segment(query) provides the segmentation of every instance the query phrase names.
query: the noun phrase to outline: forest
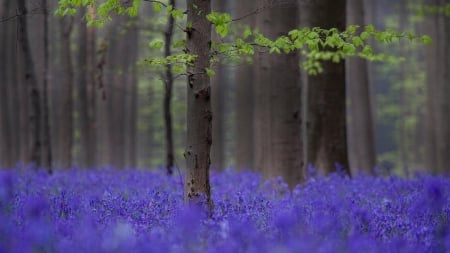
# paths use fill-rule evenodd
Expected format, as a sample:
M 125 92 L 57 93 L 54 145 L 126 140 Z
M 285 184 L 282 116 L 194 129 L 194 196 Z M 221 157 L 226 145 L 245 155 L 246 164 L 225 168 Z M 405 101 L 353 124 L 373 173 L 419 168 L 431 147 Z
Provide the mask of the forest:
M 450 252 L 450 75 L 450 0 L 241 0 L 57 0 L 0 0 L 0 252 Z

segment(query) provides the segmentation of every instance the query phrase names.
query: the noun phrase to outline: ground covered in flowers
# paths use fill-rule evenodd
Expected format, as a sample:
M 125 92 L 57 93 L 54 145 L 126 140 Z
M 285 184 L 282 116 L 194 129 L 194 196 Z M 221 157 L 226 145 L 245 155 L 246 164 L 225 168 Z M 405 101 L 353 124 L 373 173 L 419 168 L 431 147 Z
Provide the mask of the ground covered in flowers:
M 336 174 L 329 177 L 310 178 L 307 183 L 290 191 L 281 180 L 262 181 L 260 175 L 248 172 L 238 173 L 231 171 L 213 173 L 211 178 L 214 207 L 213 217 L 209 217 L 201 210 L 186 208 L 183 203 L 181 176 L 168 177 L 162 172 L 153 172 L 138 170 L 75 170 L 59 171 L 51 175 L 30 170 L 0 170 L 0 252 L 235 252 L 446 252 L 450 252 L 450 178 L 419 175 L 409 180 L 396 177 L 358 177 L 351 179 Z

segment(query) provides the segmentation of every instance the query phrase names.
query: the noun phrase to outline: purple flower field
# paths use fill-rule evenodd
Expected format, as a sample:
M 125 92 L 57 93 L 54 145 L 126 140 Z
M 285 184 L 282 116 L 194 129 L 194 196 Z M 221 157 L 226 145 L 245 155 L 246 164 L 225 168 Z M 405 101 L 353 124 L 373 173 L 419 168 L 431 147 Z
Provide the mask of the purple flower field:
M 168 177 L 162 172 L 153 172 L 138 170 L 75 170 L 57 171 L 53 175 L 29 170 L 0 170 L 0 252 L 235 252 L 446 252 L 450 252 L 450 182 L 449 178 L 419 175 L 412 179 L 362 177 L 351 179 L 334 174 L 326 178 L 314 178 L 290 192 L 282 180 L 262 181 L 260 175 L 248 172 L 240 173 L 229 171 L 217 174 L 213 173 L 211 178 L 214 210 L 212 218 L 199 209 L 185 208 L 183 201 L 181 176 Z

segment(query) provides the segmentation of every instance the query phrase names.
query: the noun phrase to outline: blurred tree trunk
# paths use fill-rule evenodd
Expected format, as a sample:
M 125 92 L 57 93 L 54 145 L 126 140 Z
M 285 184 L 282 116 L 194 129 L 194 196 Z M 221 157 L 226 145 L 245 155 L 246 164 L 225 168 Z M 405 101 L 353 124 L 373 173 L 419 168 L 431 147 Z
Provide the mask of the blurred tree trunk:
M 212 100 L 211 102 L 213 114 L 214 116 L 212 120 L 212 135 L 211 158 L 211 167 L 216 170 L 223 170 L 225 166 L 225 98 L 227 86 L 227 77 L 228 73 L 226 67 L 220 63 L 215 68 L 215 74 L 212 79 L 211 83 L 211 96 Z M 229 12 L 229 4 L 227 1 L 219 0 L 215 0 L 211 2 L 213 10 L 219 12 Z
M 427 78 L 427 104 L 428 116 L 426 128 L 427 133 L 426 150 L 426 167 L 430 170 L 436 173 L 450 171 L 450 122 L 449 107 L 450 87 L 448 72 L 449 67 L 448 62 L 449 48 L 448 50 L 449 38 L 448 19 L 442 14 L 427 14 L 426 21 L 426 32 L 433 38 L 433 45 L 428 47 L 426 52 Z M 449 1 L 441 0 L 433 0 L 425 4 L 442 6 Z
M 48 82 L 49 74 L 49 48 L 50 46 L 48 38 L 49 36 L 49 26 L 48 22 L 49 18 L 48 14 L 49 10 L 49 7 L 46 0 L 42 0 L 43 15 L 43 48 L 44 46 L 43 55 L 43 71 L 42 94 L 42 100 L 43 132 L 42 141 L 43 159 L 42 166 L 46 168 L 50 172 L 52 172 L 52 148 L 50 118 L 49 113 L 50 115 L 49 107 L 50 103 L 49 98 Z
M 61 163 L 61 167 L 66 169 L 71 167 L 72 163 L 73 133 L 74 129 L 73 124 L 73 84 L 74 78 L 72 62 L 71 43 L 71 37 L 73 25 L 73 17 L 65 17 L 59 19 L 60 23 L 60 29 L 59 33 L 61 42 L 60 47 L 61 71 L 62 72 L 59 79 L 61 82 L 59 90 L 58 99 L 60 102 L 59 107 L 54 110 L 57 110 L 59 128 L 58 135 L 58 152 Z
M 95 72 L 95 27 L 86 27 L 86 23 L 84 20 L 80 20 L 78 39 L 78 79 L 78 106 L 80 133 L 80 165 L 84 168 L 90 168 L 96 165 L 96 146 L 97 142 L 96 139 L 95 92 L 94 74 Z M 86 9 L 80 9 L 80 18 L 83 18 L 86 13 Z M 91 15 L 95 15 L 95 10 L 91 7 L 87 9 Z
M 126 112 L 126 134 L 125 138 L 126 162 L 126 166 L 130 168 L 136 168 L 136 150 L 137 112 L 137 89 L 138 79 L 137 74 L 138 46 L 139 33 L 138 18 L 130 18 L 128 22 L 130 22 L 126 37 L 126 48 L 128 52 L 127 78 L 126 82 L 127 94 L 126 92 L 128 98 L 125 110 Z
M 363 59 L 354 57 L 346 60 L 346 64 L 348 92 L 350 103 L 349 109 L 350 113 L 348 137 L 351 150 L 349 154 L 350 162 L 350 167 L 370 174 L 374 174 L 374 168 L 376 164 L 373 122 L 373 117 L 371 107 L 371 101 L 368 65 L 367 61 Z M 365 11 L 369 10 L 369 6 L 365 6 L 366 1 L 358 0 L 348 0 L 347 5 L 347 25 L 358 25 L 362 26 L 366 25 L 365 18 Z
M 307 76 L 307 110 L 306 114 L 307 126 L 307 164 L 312 166 L 327 173 L 342 169 L 349 173 L 346 131 L 346 116 L 345 61 L 339 63 L 327 62 L 323 62 L 323 73 L 315 76 Z M 346 0 L 318 0 L 316 1 L 302 3 L 300 18 L 302 26 L 316 27 L 315 26 L 327 29 L 332 28 L 336 28 L 344 31 L 346 23 Z
M 242 63 L 236 70 L 236 87 L 235 114 L 236 134 L 235 139 L 236 145 L 235 153 L 236 161 L 235 165 L 237 169 L 255 169 L 254 162 L 254 120 L 253 116 L 254 106 L 254 92 L 255 64 Z M 248 1 L 236 0 L 236 16 L 239 18 L 253 11 L 256 7 L 253 1 Z M 255 23 L 255 15 L 251 15 L 240 21 L 244 25 L 254 27 Z
M 173 174 L 174 160 L 174 153 L 173 132 L 171 102 L 173 94 L 173 87 L 174 81 L 172 69 L 172 65 L 165 65 L 165 75 L 163 79 L 165 83 L 165 89 L 163 107 L 164 111 L 165 131 L 166 162 L 166 168 L 169 175 Z M 166 58 L 172 54 L 171 49 L 174 30 L 174 26 L 175 18 L 170 14 L 168 14 L 168 19 L 164 33 L 165 42 L 164 55 Z M 175 0 L 170 0 L 170 5 L 174 8 L 176 8 L 176 4 Z
M 301 85 L 298 52 L 287 54 L 270 54 L 264 51 L 258 55 L 258 64 L 255 83 L 257 83 L 255 102 L 255 153 L 256 169 L 261 170 L 266 178 L 281 176 L 292 187 L 305 180 L 302 169 L 304 161 L 302 147 L 301 116 Z M 298 17 L 298 7 L 296 3 L 271 6 L 256 16 L 256 23 L 262 33 L 272 39 L 284 34 L 297 27 Z M 266 1 L 259 1 L 260 6 L 264 5 Z
M 189 203 L 203 202 L 205 200 L 212 209 L 212 206 L 209 178 L 210 162 L 210 151 L 212 139 L 211 127 L 212 115 L 211 103 L 210 99 L 211 95 L 210 79 L 205 70 L 210 67 L 211 28 L 211 24 L 206 17 L 211 11 L 211 0 L 187 0 L 187 23 L 192 25 L 187 32 L 187 46 L 186 50 L 191 54 L 197 55 L 192 67 L 188 69 L 187 92 L 188 105 L 187 110 L 187 140 L 185 154 L 187 168 L 185 180 L 185 201 Z
M 41 132 L 41 120 L 42 114 L 40 102 L 41 100 L 41 92 L 38 86 L 38 82 L 37 81 L 28 38 L 27 17 L 27 10 L 25 0 L 18 0 L 17 3 L 18 27 L 19 31 L 18 38 L 18 42 L 20 50 L 18 62 L 18 66 L 21 66 L 20 74 L 23 79 L 30 100 L 28 105 L 29 107 L 28 123 L 29 129 L 29 142 L 30 152 L 26 162 L 31 162 L 38 166 L 42 166 L 42 139 L 40 134 Z
M 10 34 L 11 26 L 9 22 L 5 22 L 1 24 L 0 35 L 0 92 L 1 96 L 0 101 L 0 137 L 2 141 L 0 141 L 0 168 L 4 168 L 13 166 L 14 160 L 13 151 L 14 153 L 14 147 L 17 143 L 13 146 L 13 136 L 12 119 L 11 113 L 14 107 L 10 107 L 11 101 L 13 98 L 9 96 L 12 87 L 12 83 L 8 75 L 10 68 L 9 64 L 14 64 L 8 60 L 10 60 L 8 53 L 12 48 L 9 48 L 11 39 Z M 2 0 L 0 8 L 0 18 L 3 20 L 10 16 L 10 0 Z

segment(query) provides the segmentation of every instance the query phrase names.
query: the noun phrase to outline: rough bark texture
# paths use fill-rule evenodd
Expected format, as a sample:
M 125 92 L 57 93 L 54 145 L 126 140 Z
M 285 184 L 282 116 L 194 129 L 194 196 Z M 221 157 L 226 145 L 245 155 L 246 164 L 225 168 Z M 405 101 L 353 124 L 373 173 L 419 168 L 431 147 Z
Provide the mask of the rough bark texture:
M 426 128 L 427 134 L 426 147 L 426 167 L 435 173 L 446 172 L 450 171 L 450 123 L 449 106 L 450 86 L 448 74 L 448 57 L 449 53 L 448 44 L 448 33 L 450 33 L 448 26 L 448 19 L 443 15 L 429 14 L 426 19 L 426 32 L 433 38 L 433 45 L 427 48 L 426 56 L 427 74 L 427 106 L 428 116 Z M 442 6 L 449 1 L 441 0 L 435 0 L 428 3 L 432 5 Z
M 210 0 L 187 0 L 187 22 L 189 25 L 187 29 L 187 52 L 197 56 L 189 70 L 187 85 L 188 106 L 187 111 L 187 146 L 185 151 L 185 155 L 187 168 L 185 180 L 185 202 L 192 203 L 207 201 L 211 206 L 209 177 L 210 161 L 210 150 L 212 139 L 211 127 L 212 115 L 210 97 L 210 79 L 206 72 L 206 68 L 210 67 L 211 23 L 206 19 L 206 15 L 211 12 L 211 4 Z
M 350 102 L 349 110 L 350 120 L 348 135 L 351 152 L 349 155 L 351 169 L 363 171 L 370 174 L 374 174 L 374 168 L 376 164 L 374 138 L 373 119 L 371 107 L 371 101 L 369 77 L 368 68 L 368 64 L 366 60 L 358 58 L 349 58 L 346 62 L 348 93 Z M 368 10 L 364 5 L 364 1 L 358 0 L 348 0 L 347 5 L 347 24 L 364 26 L 366 24 L 365 19 L 365 10 Z
M 173 174 L 174 160 L 173 128 L 172 123 L 171 101 L 173 92 L 173 86 L 174 82 L 172 69 L 172 65 L 166 65 L 164 80 L 165 82 L 165 90 L 163 106 L 164 111 L 165 133 L 166 160 L 166 168 L 169 175 Z M 173 16 L 169 14 L 165 32 L 164 33 L 165 42 L 164 55 L 166 57 L 172 54 L 171 50 L 173 34 L 174 30 L 174 23 L 175 21 Z M 170 5 L 176 8 L 175 0 L 170 0 Z
M 255 150 L 256 168 L 262 171 L 266 178 L 281 176 L 292 187 L 306 179 L 302 170 L 304 160 L 303 159 L 301 125 L 301 89 L 298 53 L 282 54 L 271 54 L 264 52 L 258 55 L 258 67 L 256 77 L 257 89 L 255 101 Z M 297 27 L 298 17 L 298 4 L 294 4 L 275 6 L 260 13 L 256 18 L 257 25 L 262 32 L 271 39 L 278 37 Z M 264 5 L 264 0 L 259 2 Z
M 22 77 L 30 100 L 29 107 L 29 143 L 30 151 L 29 156 L 26 161 L 31 162 L 38 166 L 41 166 L 42 158 L 42 139 L 40 134 L 41 132 L 41 108 L 40 104 L 41 96 L 35 73 L 34 64 L 30 50 L 28 35 L 27 20 L 27 10 L 25 0 L 17 0 L 18 14 L 18 25 L 19 32 L 18 41 L 20 50 L 19 65 L 23 67 L 23 68 L 20 74 Z
M 307 123 L 307 163 L 326 173 L 332 172 L 338 169 L 345 169 L 349 174 L 348 165 L 347 145 L 346 130 L 346 110 L 345 100 L 346 96 L 345 81 L 345 62 L 336 63 L 328 62 L 323 62 L 323 66 L 324 72 L 318 75 L 307 77 L 307 111 L 306 115 Z M 345 29 L 346 19 L 346 0 L 318 0 L 311 2 L 306 2 L 302 4 L 300 17 L 302 26 L 308 26 L 313 27 Z
M 255 68 L 256 64 L 252 64 L 242 63 L 236 70 L 235 110 L 235 115 L 236 133 L 235 140 L 236 144 L 235 155 L 235 165 L 237 169 L 254 169 L 254 151 L 253 147 L 254 139 L 254 120 L 253 116 L 254 106 L 254 88 Z M 236 0 L 236 16 L 239 18 L 249 13 L 255 9 L 254 1 L 248 1 Z M 240 21 L 244 25 L 248 25 L 252 28 L 255 24 L 255 15 L 251 15 Z

